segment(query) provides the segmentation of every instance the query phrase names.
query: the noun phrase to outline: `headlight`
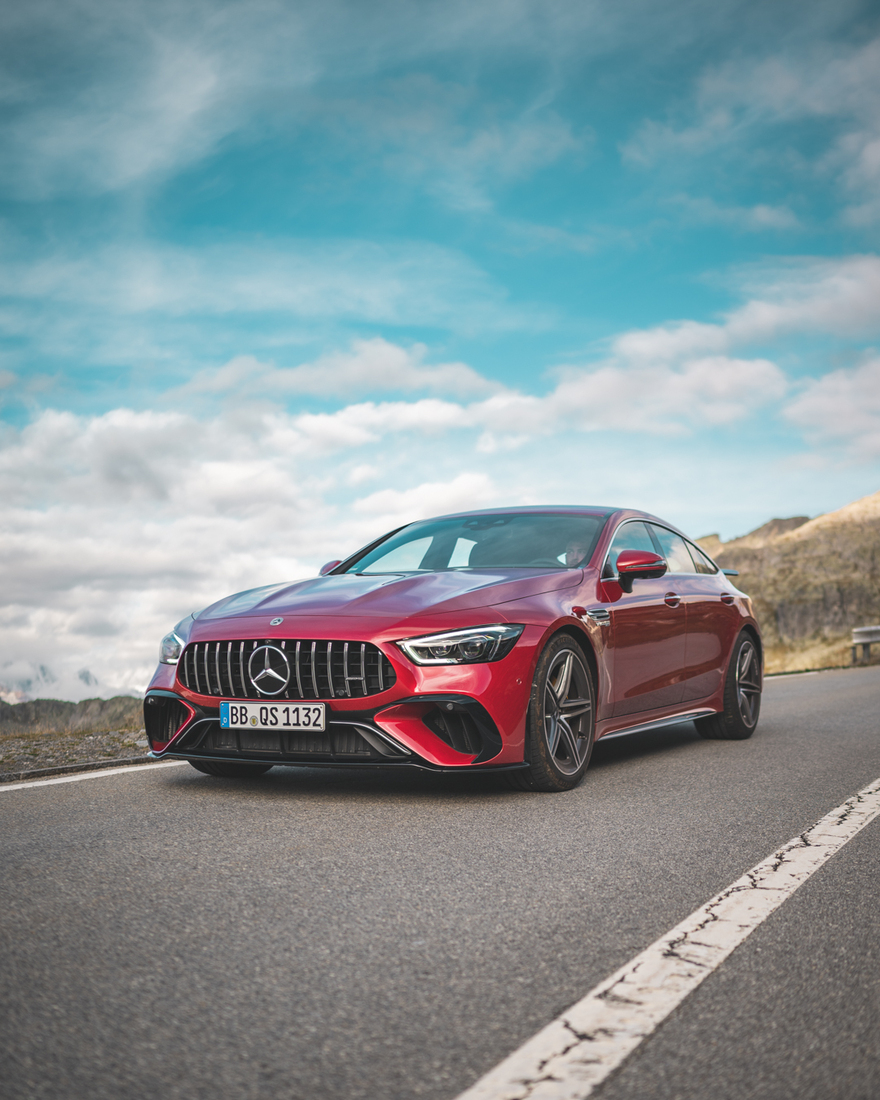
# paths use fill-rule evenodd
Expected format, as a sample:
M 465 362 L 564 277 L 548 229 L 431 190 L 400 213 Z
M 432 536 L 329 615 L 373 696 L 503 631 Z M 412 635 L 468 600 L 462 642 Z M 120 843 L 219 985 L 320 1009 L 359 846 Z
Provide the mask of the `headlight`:
M 398 645 L 413 662 L 419 665 L 434 665 L 480 663 L 490 662 L 499 660 L 508 654 L 524 629 L 524 625 L 508 624 L 495 624 L 398 641 Z
M 191 632 L 195 614 L 188 616 L 175 625 L 172 630 L 161 640 L 159 663 L 173 665 L 177 664 Z
M 160 663 L 173 665 L 177 664 L 190 633 L 195 615 L 190 615 L 178 623 L 162 640 L 160 644 L 160 654 L 159 659 Z
M 183 640 L 173 630 L 163 638 L 160 644 L 160 654 L 159 659 L 160 663 L 172 665 L 177 664 L 185 644 Z

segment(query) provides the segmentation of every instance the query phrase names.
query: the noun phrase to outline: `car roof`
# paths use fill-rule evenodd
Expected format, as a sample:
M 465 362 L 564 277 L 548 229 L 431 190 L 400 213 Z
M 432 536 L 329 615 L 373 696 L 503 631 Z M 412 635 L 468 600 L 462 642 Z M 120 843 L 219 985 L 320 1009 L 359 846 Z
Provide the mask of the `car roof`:
M 619 516 L 620 520 L 642 520 L 659 524 L 689 540 L 687 535 L 673 524 L 666 520 L 651 513 L 637 509 L 608 506 L 570 505 L 535 505 L 531 506 L 510 506 L 460 512 L 428 517 L 405 524 L 404 527 L 417 523 L 442 519 L 486 515 L 527 514 L 561 514 L 598 516 L 607 519 L 612 516 Z
M 468 510 L 460 512 L 444 514 L 411 521 L 413 523 L 441 519 L 485 515 L 528 514 L 576 514 L 609 516 L 622 509 L 606 506 L 552 505 L 536 505 L 532 506 L 506 506 L 477 510 Z

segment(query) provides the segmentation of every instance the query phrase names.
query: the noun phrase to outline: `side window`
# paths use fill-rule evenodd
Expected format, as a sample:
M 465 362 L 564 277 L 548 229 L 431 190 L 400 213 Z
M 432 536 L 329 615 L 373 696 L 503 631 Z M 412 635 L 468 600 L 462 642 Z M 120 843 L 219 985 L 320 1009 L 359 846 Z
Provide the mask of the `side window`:
M 645 524 L 640 521 L 626 522 L 619 528 L 612 541 L 602 574 L 603 578 L 615 578 L 617 574 L 617 556 L 624 550 L 637 550 L 656 554 L 656 549 Z
M 668 573 L 691 573 L 695 571 L 693 562 L 684 539 L 678 535 L 664 528 L 652 524 L 651 528 L 659 543 L 662 555 L 667 560 Z
M 718 572 L 717 568 L 707 556 L 694 544 L 688 543 L 687 546 L 694 561 L 696 572 L 702 574 L 714 574 Z

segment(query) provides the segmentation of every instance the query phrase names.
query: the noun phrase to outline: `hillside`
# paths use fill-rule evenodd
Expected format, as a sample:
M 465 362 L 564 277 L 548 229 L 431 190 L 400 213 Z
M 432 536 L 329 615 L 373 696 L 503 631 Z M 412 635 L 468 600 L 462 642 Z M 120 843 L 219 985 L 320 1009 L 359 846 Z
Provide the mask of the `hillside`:
M 745 536 L 723 543 L 715 534 L 697 540 L 722 567 L 740 570 L 736 585 L 751 596 L 766 641 L 768 672 L 849 664 L 852 627 L 880 624 L 880 491 L 837 510 L 810 520 L 803 516 L 773 520 Z
M 141 699 L 128 696 L 117 696 L 107 700 L 95 698 L 76 703 L 59 700 L 42 699 L 14 704 L 8 704 L 0 699 L 0 734 L 12 734 L 22 730 L 36 731 L 47 730 L 74 732 L 118 730 L 137 730 L 143 726 L 143 703 Z

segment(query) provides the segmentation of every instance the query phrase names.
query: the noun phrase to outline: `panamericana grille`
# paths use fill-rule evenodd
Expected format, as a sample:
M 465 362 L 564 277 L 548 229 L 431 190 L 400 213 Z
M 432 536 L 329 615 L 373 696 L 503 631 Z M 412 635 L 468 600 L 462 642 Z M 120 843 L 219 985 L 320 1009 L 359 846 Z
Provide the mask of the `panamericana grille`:
M 311 699 L 358 698 L 378 694 L 394 685 L 396 677 L 392 663 L 374 644 L 361 642 L 266 639 L 242 641 L 219 641 L 192 643 L 186 647 L 178 665 L 178 678 L 183 685 L 197 694 L 236 698 Z M 249 663 L 255 650 L 264 646 L 276 647 L 284 653 L 289 671 L 288 683 L 280 692 L 261 692 L 253 683 L 249 675 Z

